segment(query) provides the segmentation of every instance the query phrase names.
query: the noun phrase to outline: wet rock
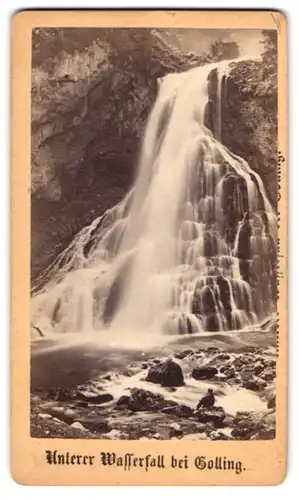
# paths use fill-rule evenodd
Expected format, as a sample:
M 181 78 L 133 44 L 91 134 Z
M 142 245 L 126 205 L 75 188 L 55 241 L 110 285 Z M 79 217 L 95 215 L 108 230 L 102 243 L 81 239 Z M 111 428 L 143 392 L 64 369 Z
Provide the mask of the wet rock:
M 116 429 L 112 429 L 111 431 L 105 434 L 103 434 L 103 437 L 107 438 L 105 439 L 116 440 L 123 439 L 127 438 L 127 434 L 120 430 Z
M 264 369 L 265 368 L 263 363 L 261 362 L 256 362 L 254 366 L 253 371 L 255 375 L 259 375 Z
M 63 422 L 70 425 L 74 422 L 74 417 L 66 414 L 63 409 L 61 410 L 56 410 L 52 409 L 51 412 L 51 414 L 53 418 L 53 421 L 55 418 L 59 419 L 60 422 Z
M 234 423 L 234 416 L 226 414 L 225 418 L 223 422 L 223 425 L 228 428 L 229 426 L 229 428 L 233 427 Z
M 256 378 L 255 380 L 259 387 L 260 392 L 261 391 L 266 388 L 267 384 L 267 382 L 261 378 Z
M 215 396 L 213 390 L 214 389 L 208 389 L 206 396 L 202 397 L 197 406 L 197 409 L 202 408 L 200 407 L 206 408 L 210 408 L 214 406 L 215 400 Z
M 219 431 L 212 431 L 209 436 L 210 439 L 213 440 L 231 440 L 231 437 L 223 432 Z
M 162 395 L 153 393 L 149 391 L 137 388 L 131 389 L 131 395 L 126 405 L 128 409 L 134 412 L 141 411 L 149 411 L 153 412 L 162 410 L 163 408 L 168 407 L 175 406 L 177 403 L 170 401 L 166 401 Z
M 85 427 L 79 422 L 73 422 L 70 427 L 83 431 L 86 431 Z
M 88 395 L 81 392 L 82 393 L 79 393 L 80 398 L 90 403 L 97 404 L 101 404 L 112 401 L 114 399 L 112 395 L 108 393 L 102 392 L 104 393 L 92 394 Z
M 235 377 L 234 379 L 234 383 L 237 385 L 241 385 L 242 383 L 241 379 L 239 377 Z
M 246 358 L 242 356 L 238 356 L 240 357 L 235 358 L 233 362 L 232 363 L 233 367 L 237 370 L 244 368 L 244 367 L 248 362 Z
M 130 396 L 124 395 L 120 397 L 116 403 L 117 406 L 127 406 L 128 403 L 130 399 Z
M 55 417 L 51 420 L 54 422 L 58 424 L 62 424 L 66 422 L 61 421 L 59 418 Z
M 153 383 L 158 384 L 160 383 L 160 378 L 161 366 L 159 365 L 154 365 L 149 368 L 146 378 L 145 379 L 145 380 Z
M 178 404 L 175 403 L 174 405 L 170 406 L 169 405 L 162 409 L 161 412 L 167 414 L 175 416 L 181 418 L 188 418 L 193 416 L 194 410 L 190 407 L 186 405 L 182 405 Z
M 212 353 L 216 353 L 220 351 L 220 350 L 219 348 L 210 346 L 210 347 L 207 348 L 207 352 Z
M 155 364 L 161 364 L 161 360 L 158 358 L 156 358 L 152 360 L 152 363 Z
M 88 406 L 88 402 L 84 401 L 80 401 L 76 402 L 76 407 L 81 408 L 87 408 Z
M 248 381 L 252 379 L 252 371 L 251 371 L 247 369 L 246 369 L 242 371 L 240 375 L 243 381 Z
M 189 434 L 182 436 L 181 440 L 193 441 L 200 440 L 204 440 L 208 439 L 208 435 L 204 432 L 203 433 L 199 433 Z
M 275 378 L 275 374 L 273 370 L 266 370 L 261 376 L 264 380 L 269 382 L 274 380 Z
M 182 430 L 181 430 L 179 425 L 178 428 L 172 426 L 177 424 L 170 424 L 169 429 L 169 438 L 176 437 L 178 437 L 182 435 Z
M 256 381 L 253 379 L 249 380 L 248 380 L 243 383 L 243 387 L 248 390 L 254 391 L 258 391 L 260 390 L 260 386 L 257 381 Z
M 276 396 L 272 396 L 269 400 L 267 406 L 268 409 L 275 409 L 276 407 Z
M 158 366 L 154 366 L 150 367 L 147 375 L 146 380 L 147 381 L 160 384 L 165 387 L 178 387 L 184 385 L 184 378 L 181 366 L 177 363 L 171 359 L 165 360 L 165 362 Z
M 65 409 L 65 415 L 70 417 L 74 417 L 77 413 L 76 411 L 70 408 L 69 407 L 66 411 Z
M 60 389 L 57 393 L 55 399 L 60 402 L 67 402 L 72 401 L 72 400 L 77 398 L 78 396 L 78 395 L 77 391 L 70 389 Z
M 268 429 L 262 429 L 255 434 L 250 437 L 250 440 L 268 440 L 275 439 L 275 428 L 272 428 Z
M 230 359 L 230 355 L 226 353 L 222 353 L 218 355 L 215 358 L 215 360 L 228 360 Z
M 214 378 L 218 371 L 217 368 L 210 366 L 204 366 L 200 367 L 194 368 L 191 374 L 192 377 L 197 380 L 212 379 Z
M 52 419 L 52 415 L 43 413 L 39 413 L 38 416 L 39 418 L 44 419 Z
M 110 432 L 111 428 L 107 422 L 101 418 L 97 417 L 93 418 L 89 417 L 85 417 L 87 418 L 82 418 L 78 419 L 79 423 L 86 429 L 94 433 L 105 433 Z
M 178 353 L 173 354 L 175 355 L 173 356 L 178 359 L 183 359 L 193 354 L 195 352 L 191 349 L 186 349 Z
M 223 372 L 227 379 L 229 379 L 234 378 L 236 373 L 235 372 L 234 368 L 229 366 L 228 367 L 227 366 Z
M 137 374 L 140 370 L 139 368 L 134 367 L 131 367 L 127 368 L 128 369 L 122 371 L 121 374 L 126 377 L 131 377 Z
M 213 423 L 215 427 L 221 427 L 223 426 L 223 422 L 225 418 L 225 412 L 223 408 L 224 407 L 214 407 L 210 409 L 202 409 L 198 410 L 195 414 L 198 420 L 198 421 L 203 423 L 208 422 Z
M 237 412 L 234 422 L 234 427 L 231 434 L 236 439 L 246 440 L 250 440 L 254 436 L 271 434 L 275 429 L 275 423 L 267 420 L 267 413 L 263 412 Z M 258 439 L 257 437 L 254 439 Z

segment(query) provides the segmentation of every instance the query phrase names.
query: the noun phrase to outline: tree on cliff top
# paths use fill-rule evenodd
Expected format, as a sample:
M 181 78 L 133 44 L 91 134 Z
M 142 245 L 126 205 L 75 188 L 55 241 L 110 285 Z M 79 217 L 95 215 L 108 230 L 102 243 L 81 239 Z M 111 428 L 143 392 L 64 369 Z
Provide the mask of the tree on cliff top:
M 212 43 L 212 44 L 210 48 L 210 53 L 214 61 L 217 61 L 229 59 L 234 59 L 238 57 L 239 57 L 240 53 L 239 52 L 239 47 L 237 43 L 233 41 L 232 42 L 228 41 L 227 42 L 222 40 L 223 39 L 219 39 Z
M 265 95 L 273 99 L 273 105 L 276 106 L 277 94 L 277 34 L 276 30 L 263 30 L 262 34 L 264 38 L 261 42 L 264 46 L 264 50 L 261 56 L 262 58 L 262 72 L 258 89 L 260 94 Z

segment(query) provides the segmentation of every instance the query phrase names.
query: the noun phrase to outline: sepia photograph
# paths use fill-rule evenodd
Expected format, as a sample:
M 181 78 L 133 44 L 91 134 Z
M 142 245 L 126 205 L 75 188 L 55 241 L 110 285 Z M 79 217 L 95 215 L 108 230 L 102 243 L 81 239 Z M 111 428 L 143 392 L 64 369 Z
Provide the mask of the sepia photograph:
M 30 434 L 32 438 L 120 440 L 258 441 L 273 440 L 276 434 L 277 298 L 277 254 L 279 250 L 277 234 L 277 205 L 279 198 L 279 172 L 282 155 L 278 149 L 277 58 L 277 31 L 273 29 L 122 28 L 93 27 L 35 27 L 31 34 L 31 167 Z

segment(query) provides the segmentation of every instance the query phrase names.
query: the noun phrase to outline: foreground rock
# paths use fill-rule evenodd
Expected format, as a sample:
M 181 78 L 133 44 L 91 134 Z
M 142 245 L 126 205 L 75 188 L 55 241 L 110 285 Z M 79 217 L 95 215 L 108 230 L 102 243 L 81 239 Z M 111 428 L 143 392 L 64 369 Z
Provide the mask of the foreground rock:
M 203 367 L 198 367 L 193 370 L 192 373 L 192 377 L 197 380 L 213 379 L 218 372 L 217 368 L 209 366 L 201 366 Z
M 166 401 L 162 395 L 153 393 L 142 389 L 135 388 L 131 390 L 131 395 L 126 403 L 126 407 L 130 410 L 134 412 L 143 411 L 158 411 L 163 409 L 167 407 L 176 406 L 176 403 L 171 401 Z
M 163 414 L 164 413 L 167 414 L 181 418 L 188 418 L 194 415 L 194 410 L 190 407 L 186 405 L 175 404 L 175 405 L 168 406 L 161 410 Z
M 234 427 L 232 431 L 232 437 L 242 440 L 266 440 L 275 438 L 275 416 L 273 413 L 261 412 L 256 413 L 252 412 L 237 412 L 234 422 Z
M 204 423 L 213 423 L 216 428 L 223 426 L 223 423 L 226 415 L 223 407 L 217 407 L 215 406 L 209 409 L 205 408 L 200 409 L 196 412 L 196 416 L 199 422 Z
M 180 365 L 171 359 L 167 359 L 164 363 L 150 367 L 147 375 L 146 380 L 147 381 L 159 384 L 164 387 L 178 387 L 184 385 L 184 378 L 182 369 Z

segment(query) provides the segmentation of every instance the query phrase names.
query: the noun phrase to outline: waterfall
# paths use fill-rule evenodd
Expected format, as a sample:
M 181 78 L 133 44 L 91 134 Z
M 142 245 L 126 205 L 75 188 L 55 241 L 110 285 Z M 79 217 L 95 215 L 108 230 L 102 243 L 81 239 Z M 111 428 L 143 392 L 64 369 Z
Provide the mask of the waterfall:
M 120 332 L 136 332 L 139 336 L 144 332 L 178 334 L 239 329 L 256 324 L 275 311 L 276 216 L 268 200 L 262 181 L 245 160 L 231 153 L 221 142 L 223 90 L 226 86 L 231 61 L 223 61 L 176 74 L 172 74 L 160 79 L 158 96 L 147 123 L 136 181 L 132 189 L 120 203 L 83 229 L 40 277 L 32 298 L 32 323 L 47 332 L 86 332 L 107 329 Z M 206 117 L 209 106 L 209 74 L 216 69 L 218 74 L 215 130 L 208 129 Z

